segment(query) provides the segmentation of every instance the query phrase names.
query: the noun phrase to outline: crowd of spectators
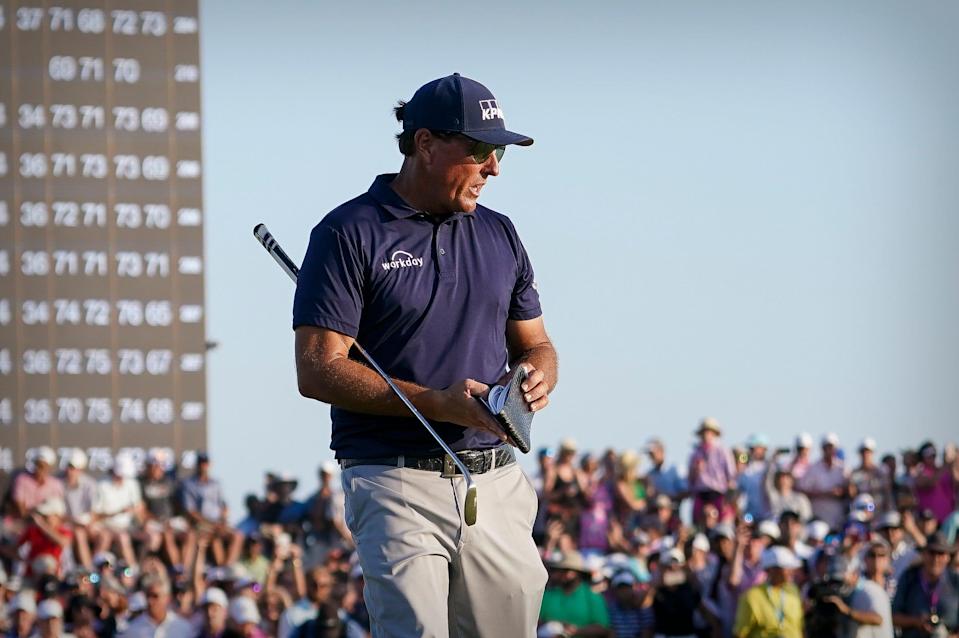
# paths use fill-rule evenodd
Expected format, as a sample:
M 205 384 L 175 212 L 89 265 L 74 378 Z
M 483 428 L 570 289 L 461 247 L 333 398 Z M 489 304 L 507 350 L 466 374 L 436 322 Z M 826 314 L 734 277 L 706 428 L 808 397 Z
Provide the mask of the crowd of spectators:
M 801 433 L 790 446 L 773 448 L 765 434 L 752 434 L 742 447 L 724 445 L 719 422 L 707 417 L 694 433 L 698 439 L 683 467 L 667 463 L 665 446 L 659 438 L 649 438 L 642 452 L 608 450 L 600 455 L 579 452 L 574 440 L 563 440 L 557 450 L 540 449 L 537 486 L 541 504 L 533 532 L 550 575 L 537 630 L 541 638 L 569 637 L 824 638 L 959 637 L 959 564 L 955 552 L 959 463 L 954 445 L 939 451 L 931 440 L 916 448 L 878 457 L 877 442 L 867 436 L 848 457 L 835 433 L 823 434 L 817 447 L 811 435 Z
M 878 458 L 877 443 L 868 437 L 847 454 L 836 434 L 822 435 L 817 448 L 811 435 L 799 435 L 792 446 L 773 448 L 764 434 L 752 435 L 742 447 L 727 447 L 715 419 L 703 419 L 687 463 L 670 464 L 662 441 L 650 438 L 641 452 L 611 449 L 599 454 L 580 451 L 571 439 L 538 451 L 534 481 L 540 499 L 533 535 L 549 573 L 538 636 L 750 638 L 959 636 L 959 565 L 955 554 L 959 460 L 953 445 L 939 451 L 933 442 Z M 344 518 L 336 464 L 321 465 L 315 490 L 306 500 L 296 500 L 297 481 L 281 473 L 267 473 L 262 494 L 246 496 L 244 517 L 231 516 L 208 456 L 201 453 L 189 473 L 176 467 L 168 450 L 152 449 L 141 462 L 120 454 L 107 476 L 93 477 L 82 449 L 69 450 L 59 458 L 51 448 L 38 448 L 24 468 L 7 479 L 0 538 L 0 632 L 9 637 L 143 638 L 369 636 L 362 574 Z

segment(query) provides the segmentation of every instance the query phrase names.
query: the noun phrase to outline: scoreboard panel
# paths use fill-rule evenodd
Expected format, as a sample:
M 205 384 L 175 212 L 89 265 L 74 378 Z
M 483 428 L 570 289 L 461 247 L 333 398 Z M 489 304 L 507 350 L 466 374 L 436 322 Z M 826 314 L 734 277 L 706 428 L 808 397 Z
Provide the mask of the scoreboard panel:
M 197 0 L 5 0 L 0 3 L 0 471 L 22 465 L 27 451 L 41 445 L 88 450 L 93 470 L 108 469 L 116 452 L 126 449 L 139 458 L 150 447 L 166 447 L 187 458 L 206 445 L 204 261 L 200 104 L 199 29 Z

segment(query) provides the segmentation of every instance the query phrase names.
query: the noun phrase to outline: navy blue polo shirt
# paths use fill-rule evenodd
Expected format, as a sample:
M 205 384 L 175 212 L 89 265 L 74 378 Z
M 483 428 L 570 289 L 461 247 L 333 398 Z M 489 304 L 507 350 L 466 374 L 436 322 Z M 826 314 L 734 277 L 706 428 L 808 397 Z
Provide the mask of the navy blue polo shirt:
M 355 338 L 390 376 L 440 390 L 468 377 L 489 384 L 499 379 L 507 367 L 506 320 L 528 320 L 542 315 L 531 262 L 511 222 L 506 216 L 479 205 L 473 213 L 456 213 L 440 221 L 410 207 L 389 185 L 395 174 L 377 176 L 368 192 L 332 210 L 313 230 L 299 276 L 293 308 L 293 327 L 317 325 Z M 442 450 L 414 417 L 391 417 L 358 413 L 332 406 L 332 446 L 337 458 L 365 458 L 399 455 L 436 455 Z M 437 431 L 454 449 L 494 447 L 500 443 L 494 436 L 448 423 L 432 423 Z

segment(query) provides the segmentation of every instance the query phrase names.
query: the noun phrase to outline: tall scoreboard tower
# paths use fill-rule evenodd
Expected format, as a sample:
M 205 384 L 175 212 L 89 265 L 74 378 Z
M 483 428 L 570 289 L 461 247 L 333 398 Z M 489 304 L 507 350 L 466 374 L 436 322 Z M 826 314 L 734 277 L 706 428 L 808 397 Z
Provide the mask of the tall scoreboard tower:
M 189 465 L 192 452 L 206 447 L 203 225 L 198 23 L 197 0 L 0 0 L 0 473 L 22 465 L 29 450 L 46 444 L 61 452 L 77 446 L 89 452 L 92 470 L 107 470 L 120 450 L 139 458 L 151 447 L 168 448 Z

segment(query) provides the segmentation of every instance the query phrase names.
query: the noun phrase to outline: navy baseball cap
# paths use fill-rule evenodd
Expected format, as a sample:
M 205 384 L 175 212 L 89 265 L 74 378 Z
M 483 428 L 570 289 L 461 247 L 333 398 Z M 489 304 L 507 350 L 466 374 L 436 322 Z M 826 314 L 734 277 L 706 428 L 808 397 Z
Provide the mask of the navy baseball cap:
M 512 144 L 527 146 L 533 144 L 533 139 L 506 129 L 503 111 L 493 94 L 483 85 L 457 73 L 430 82 L 419 88 L 404 108 L 403 130 L 414 131 L 423 128 L 434 130 L 458 132 L 472 139 L 499 146 Z

